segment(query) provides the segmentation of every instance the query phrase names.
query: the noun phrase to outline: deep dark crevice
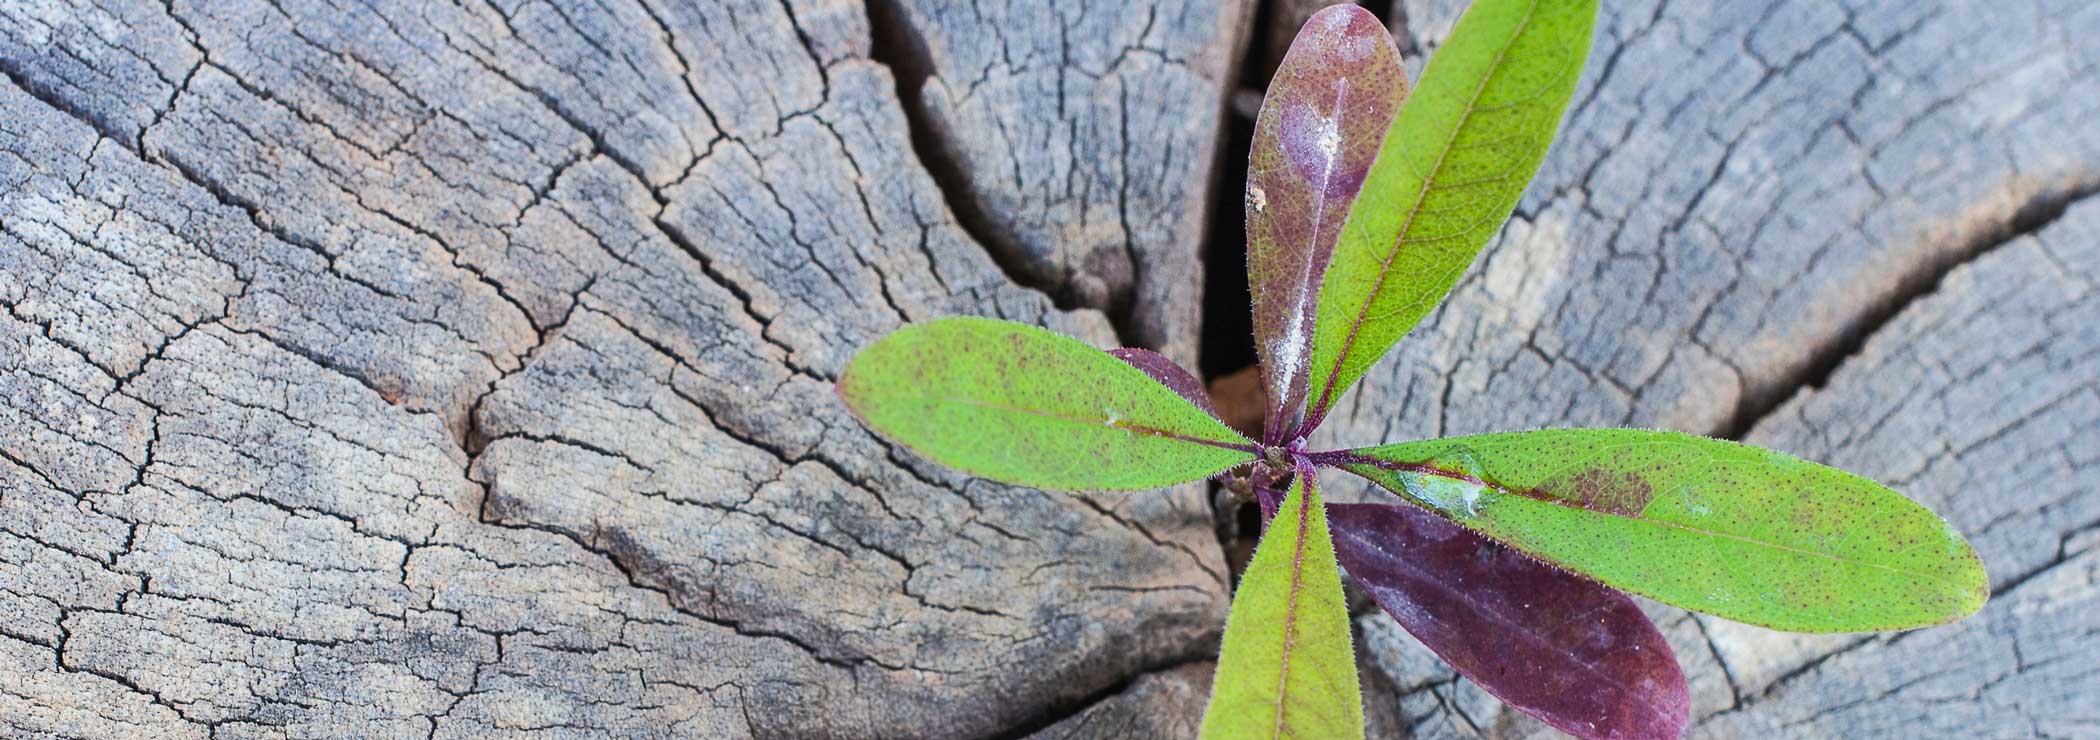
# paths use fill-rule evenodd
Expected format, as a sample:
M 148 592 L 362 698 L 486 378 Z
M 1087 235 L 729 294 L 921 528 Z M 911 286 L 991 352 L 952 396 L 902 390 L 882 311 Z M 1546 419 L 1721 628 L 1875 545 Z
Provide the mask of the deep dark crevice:
M 1258 100 L 1274 72 L 1267 59 L 1266 41 L 1274 12 L 1274 0 L 1259 0 L 1252 9 L 1232 84 L 1228 85 L 1220 127 L 1218 149 L 1208 201 L 1208 215 L 1201 251 L 1205 281 L 1199 325 L 1198 375 L 1207 381 L 1256 365 L 1245 259 L 1246 246 L 1244 188 L 1254 124 L 1253 111 L 1244 111 L 1236 100 L 1251 94 Z
M 973 191 L 971 170 L 963 165 L 961 154 L 952 148 L 922 101 L 920 90 L 933 73 L 931 54 L 923 35 L 910 22 L 897 0 L 870 0 L 867 4 L 871 36 L 871 59 L 890 69 L 907 123 L 912 150 L 941 193 L 962 231 L 983 247 L 996 265 L 1015 283 L 1045 293 L 1059 310 L 1070 311 L 1080 306 L 1071 292 L 1055 285 L 1054 279 L 1029 268 L 1021 257 L 1024 251 L 1007 231 L 997 226 Z M 1127 337 L 1126 321 L 1114 321 L 1119 337 Z
M 1747 389 L 1729 418 L 1715 433 L 1721 438 L 1740 441 L 1764 419 L 1807 390 L 1824 388 L 1837 369 L 1862 352 L 1868 342 L 1908 307 L 1936 293 L 1950 273 L 2028 235 L 2035 234 L 2060 218 L 2072 204 L 2100 193 L 2100 180 L 2075 181 L 2044 190 L 2030 197 L 2001 224 L 1980 231 L 1953 250 L 1913 265 L 1898 280 L 1894 289 L 1859 313 L 1835 336 L 1763 389 Z
M 1256 364 L 1245 258 L 1244 184 L 1248 166 L 1246 154 L 1251 144 L 1254 120 L 1230 113 L 1221 120 L 1221 155 L 1215 169 L 1217 181 L 1210 193 L 1210 218 L 1206 228 L 1207 238 L 1202 250 L 1205 278 L 1200 327 L 1198 372 L 1207 379 L 1216 379 Z
M 1254 85 L 1265 88 L 1267 82 L 1273 75 L 1280 54 L 1272 50 L 1277 39 L 1272 38 L 1274 21 L 1280 11 L 1276 0 L 1256 0 L 1249 16 L 1250 24 L 1237 69 L 1239 86 Z

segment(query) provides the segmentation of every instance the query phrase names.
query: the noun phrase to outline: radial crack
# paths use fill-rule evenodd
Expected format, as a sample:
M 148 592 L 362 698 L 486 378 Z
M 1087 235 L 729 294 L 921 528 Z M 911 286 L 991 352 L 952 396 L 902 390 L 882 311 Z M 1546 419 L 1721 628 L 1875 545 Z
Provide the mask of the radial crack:
M 1744 392 L 1731 416 L 1715 430 L 1715 436 L 1740 441 L 1762 421 L 1808 389 L 1822 389 L 1837 369 L 1863 351 L 1870 340 L 1895 320 L 1905 309 L 1937 293 L 1949 274 L 2024 237 L 2037 233 L 2059 219 L 2071 205 L 2100 193 L 2100 178 L 2090 178 L 2040 190 L 2011 212 L 2010 216 L 1936 258 L 1921 260 L 1898 277 L 1893 288 L 1850 319 L 1832 339 L 1822 343 L 1780 375 L 1765 389 Z

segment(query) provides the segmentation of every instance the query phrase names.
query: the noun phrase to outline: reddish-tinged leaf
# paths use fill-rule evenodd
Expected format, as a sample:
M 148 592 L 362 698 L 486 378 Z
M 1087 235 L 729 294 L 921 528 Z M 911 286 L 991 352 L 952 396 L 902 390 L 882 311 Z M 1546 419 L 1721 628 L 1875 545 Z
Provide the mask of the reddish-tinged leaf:
M 1215 417 L 1219 416 L 1218 410 L 1201 382 L 1187 370 L 1168 358 L 1150 350 L 1139 348 L 1118 348 L 1106 351 L 1142 371 L 1147 375 Z
M 1394 619 L 1463 675 L 1506 703 L 1563 731 L 1587 738 L 1678 738 L 1688 722 L 1688 694 L 1684 678 L 1664 638 L 1630 598 L 1619 592 L 1545 565 L 1417 507 L 1373 504 L 1327 506 L 1337 557 L 1346 572 Z
M 1272 81 L 1256 123 L 1249 160 L 1246 206 L 1249 287 L 1252 295 L 1254 332 L 1268 403 L 1263 435 L 1266 442 L 1279 445 L 1305 405 L 1317 299 L 1325 271 L 1350 208 L 1407 89 L 1405 71 L 1389 33 L 1371 13 L 1353 5 L 1337 5 L 1318 12 L 1302 27 Z

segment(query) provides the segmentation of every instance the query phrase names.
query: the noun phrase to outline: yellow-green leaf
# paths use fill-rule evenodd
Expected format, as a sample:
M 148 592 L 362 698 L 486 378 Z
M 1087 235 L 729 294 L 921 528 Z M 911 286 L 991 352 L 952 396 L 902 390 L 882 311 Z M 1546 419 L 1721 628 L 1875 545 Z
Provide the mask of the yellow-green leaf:
M 1231 607 L 1211 698 L 1203 720 L 1201 737 L 1210 740 L 1297 738 L 1363 738 L 1364 723 L 1350 624 L 1325 511 L 1310 470 L 1302 470 L 1276 517 L 1272 520 L 1240 582 Z
M 1972 547 L 1942 519 L 1910 499 L 1869 479 L 1762 448 L 1681 433 L 1628 429 L 1565 429 L 1492 434 L 1406 443 L 1353 451 L 1328 459 L 1443 514 L 1453 521 L 1545 561 L 1658 601 L 1747 623 L 1791 631 L 1840 632 L 1904 629 L 1953 621 L 1978 610 L 1988 595 L 1987 577 Z
M 1509 215 L 1542 161 L 1578 81 L 1589 48 L 1596 10 L 1596 0 L 1475 0 L 1433 56 L 1416 87 L 1401 106 L 1349 214 L 1321 287 L 1317 306 L 1307 420 L 1315 425 L 1343 392 L 1443 299 Z
M 884 337 L 855 355 L 837 384 L 842 399 L 870 428 L 937 462 L 987 479 L 1056 490 L 1138 490 L 1197 480 L 1255 458 L 1253 443 L 1130 363 L 1081 342 L 1034 326 L 981 318 L 957 317 L 911 325 Z

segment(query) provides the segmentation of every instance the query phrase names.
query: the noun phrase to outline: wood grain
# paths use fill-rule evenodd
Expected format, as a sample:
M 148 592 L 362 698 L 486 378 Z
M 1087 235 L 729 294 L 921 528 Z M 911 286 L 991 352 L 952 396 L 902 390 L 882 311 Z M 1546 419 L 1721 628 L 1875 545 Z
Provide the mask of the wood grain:
M 1194 359 L 1203 257 L 1214 187 L 1224 114 L 1252 28 L 1254 2 L 1065 5 L 824 0 L 370 3 L 36 0 L 0 4 L 0 551 L 0 734 L 73 737 L 490 736 L 889 737 L 1186 735 L 1200 717 L 1230 589 L 1207 492 L 1196 486 L 1153 495 L 1056 496 L 967 480 L 885 445 L 853 423 L 828 386 L 854 349 L 907 321 L 965 312 L 1037 323 L 1104 346 L 1138 344 Z M 2093 491 L 2095 269 L 2100 269 L 2100 97 L 2091 93 L 2100 11 L 2086 2 L 1608 2 L 1586 82 L 1541 178 L 1451 301 L 1343 401 L 1325 440 L 1364 443 L 1538 426 L 1635 425 L 1734 435 L 1883 479 L 1949 517 L 1984 553 L 1998 596 L 1981 615 L 1950 628 L 1876 637 L 1798 638 L 1651 607 L 1690 677 L 1696 736 L 2091 735 L 2100 502 Z M 1543 731 L 1462 682 L 1375 611 L 1357 619 L 1373 735 L 1509 736 Z M 1404 0 L 1387 16 L 1408 52 L 1433 50 L 1463 2 Z

